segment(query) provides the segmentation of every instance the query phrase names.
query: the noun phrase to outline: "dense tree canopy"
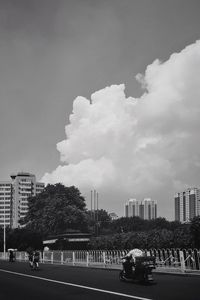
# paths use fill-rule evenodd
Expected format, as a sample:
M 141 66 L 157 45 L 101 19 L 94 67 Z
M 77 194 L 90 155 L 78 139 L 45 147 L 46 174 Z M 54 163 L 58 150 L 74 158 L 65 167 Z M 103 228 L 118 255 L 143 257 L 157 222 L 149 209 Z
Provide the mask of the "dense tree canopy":
M 187 224 L 182 224 L 176 221 L 170 222 L 163 218 L 158 218 L 154 220 L 144 220 L 138 217 L 133 217 L 129 218 L 123 217 L 112 221 L 107 211 L 101 209 L 95 212 L 86 210 L 85 200 L 81 195 L 79 190 L 75 187 L 66 187 L 61 184 L 56 184 L 47 186 L 42 193 L 34 197 L 29 198 L 29 210 L 27 215 L 23 221 L 24 228 L 12 230 L 7 228 L 6 238 L 8 247 L 24 250 L 29 246 L 39 248 L 41 247 L 43 238 L 49 235 L 64 233 L 70 230 L 88 231 L 93 235 L 89 247 L 92 249 L 130 249 L 135 247 L 144 249 L 161 248 L 188 248 L 195 247 L 200 248 L 200 216 L 196 217 Z M 0 227 L 0 249 L 3 249 L 3 231 Z
M 194 217 L 191 222 L 190 230 L 193 240 L 193 246 L 199 248 L 200 248 L 200 216 L 196 216 L 198 217 Z
M 174 231 L 166 229 L 156 229 L 145 231 L 135 231 L 124 233 L 118 233 L 111 235 L 97 237 L 92 239 L 90 243 L 90 249 L 106 249 L 110 250 L 115 249 L 126 249 L 139 248 L 143 249 L 162 248 L 191 248 L 191 239 L 188 226 L 183 225 Z
M 171 222 L 167 221 L 165 218 L 161 218 L 161 217 L 155 219 L 149 220 L 144 220 L 139 217 L 122 217 L 112 222 L 110 227 L 113 232 L 118 233 L 136 231 L 148 231 L 154 229 L 163 229 L 174 230 L 180 226 L 180 222 L 175 221 Z
M 90 245 L 91 249 L 129 249 L 137 247 L 138 248 L 148 249 L 153 248 L 187 248 L 191 247 L 193 241 L 190 230 L 190 224 L 182 224 L 176 221 L 171 222 L 166 220 L 165 218 L 159 218 L 151 220 L 144 220 L 138 217 L 133 217 L 129 218 L 123 217 L 118 219 L 111 222 L 107 230 L 107 236 L 103 236 L 97 237 L 92 239 Z M 198 232 L 198 221 L 197 224 L 195 222 L 195 232 Z M 198 237 L 198 234 L 195 235 Z
M 79 190 L 75 186 L 67 187 L 59 183 L 54 185 L 47 185 L 43 192 L 33 197 L 29 198 L 28 204 L 29 208 L 28 212 L 24 220 L 26 227 L 36 231 L 40 232 L 44 235 L 55 234 L 63 233 L 70 229 L 86 230 L 87 226 L 87 218 L 85 200 L 81 195 Z
M 30 229 L 25 228 L 21 228 L 11 229 L 7 227 L 6 230 L 6 249 L 12 248 L 16 249 L 20 251 L 23 251 L 30 247 L 34 249 L 42 249 L 43 245 L 42 244 L 42 237 L 39 232 L 34 231 Z M 3 230 L 4 229 L 0 228 L 0 251 L 3 251 Z
M 88 217 L 88 223 L 90 230 L 90 232 L 95 234 L 96 235 L 100 235 L 111 232 L 110 231 L 111 222 L 111 218 L 107 211 L 103 209 L 99 209 L 94 211 L 87 211 Z

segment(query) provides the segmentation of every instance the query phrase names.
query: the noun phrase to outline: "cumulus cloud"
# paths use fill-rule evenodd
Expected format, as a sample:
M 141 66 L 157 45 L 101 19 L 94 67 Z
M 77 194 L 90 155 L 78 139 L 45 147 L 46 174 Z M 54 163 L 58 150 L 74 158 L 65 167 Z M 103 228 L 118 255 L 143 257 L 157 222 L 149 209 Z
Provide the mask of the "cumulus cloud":
M 200 170 L 200 145 L 199 140 L 200 118 L 200 40 L 193 44 L 188 46 L 179 53 L 172 54 L 167 61 L 162 62 L 157 59 L 147 67 L 144 75 L 138 74 L 136 78 L 144 89 L 144 93 L 140 98 L 126 97 L 124 84 L 110 86 L 92 94 L 91 100 L 78 96 L 73 103 L 73 111 L 65 128 L 66 139 L 57 144 L 57 149 L 60 153 L 62 164 L 51 173 L 46 173 L 42 179 L 45 183 L 52 183 L 61 182 L 66 185 L 75 185 L 84 190 L 96 188 L 101 191 L 108 191 L 109 195 L 120 195 L 121 206 L 127 195 L 133 196 L 137 195 L 142 197 L 149 196 L 157 197 L 162 203 L 162 196 L 169 190 L 173 191 L 191 185 L 198 185 Z

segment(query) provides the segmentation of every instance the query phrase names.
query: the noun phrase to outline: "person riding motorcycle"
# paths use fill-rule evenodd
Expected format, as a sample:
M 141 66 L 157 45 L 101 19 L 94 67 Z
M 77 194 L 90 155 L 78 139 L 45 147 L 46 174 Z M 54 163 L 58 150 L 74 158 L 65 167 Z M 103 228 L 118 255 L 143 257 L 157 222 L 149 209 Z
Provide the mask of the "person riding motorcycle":
M 28 258 L 30 267 L 34 266 L 33 265 L 33 251 L 32 250 L 28 250 L 27 252 L 28 254 Z
M 139 249 L 135 248 L 128 252 L 122 259 L 123 269 L 120 271 L 119 276 L 120 281 L 137 282 L 148 284 L 152 284 L 155 283 L 154 276 L 153 278 L 152 270 L 155 269 L 155 257 L 150 255 L 147 255 L 146 253 Z
M 39 258 L 40 256 L 39 251 L 35 250 L 37 251 L 29 250 L 28 253 L 29 264 L 32 269 L 38 268 L 39 266 Z
M 40 255 L 39 251 L 35 250 L 37 251 L 34 251 L 33 256 L 33 267 L 34 265 L 37 269 L 39 266 L 39 261 Z
M 135 248 L 131 250 L 122 258 L 122 261 L 125 272 L 127 278 L 130 278 L 132 275 L 133 270 L 135 270 L 135 258 L 141 256 L 145 255 L 144 254 L 144 252 L 142 250 Z

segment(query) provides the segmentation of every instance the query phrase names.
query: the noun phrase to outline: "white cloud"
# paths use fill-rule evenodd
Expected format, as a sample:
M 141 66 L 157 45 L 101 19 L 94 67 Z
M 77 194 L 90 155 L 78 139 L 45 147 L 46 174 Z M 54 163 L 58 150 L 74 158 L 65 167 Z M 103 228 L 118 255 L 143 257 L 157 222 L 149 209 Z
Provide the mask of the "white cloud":
M 174 190 L 183 188 L 187 185 L 195 185 L 199 184 L 200 164 L 200 145 L 199 140 L 200 118 L 200 40 L 179 52 L 174 54 L 165 62 L 155 61 L 147 67 L 144 75 L 138 74 L 137 78 L 145 89 L 144 94 L 139 98 L 126 97 L 124 92 L 125 88 L 124 84 L 107 87 L 93 94 L 90 101 L 83 97 L 77 97 L 73 104 L 73 111 L 65 128 L 67 138 L 56 145 L 64 165 L 60 166 L 50 174 L 46 173 L 41 180 L 48 183 L 62 182 L 66 185 L 75 185 L 84 190 L 96 188 L 114 195 L 121 194 L 120 207 L 128 195 L 133 196 L 137 195 L 142 197 L 155 196 L 162 202 L 162 195 L 171 190 L 173 195 Z

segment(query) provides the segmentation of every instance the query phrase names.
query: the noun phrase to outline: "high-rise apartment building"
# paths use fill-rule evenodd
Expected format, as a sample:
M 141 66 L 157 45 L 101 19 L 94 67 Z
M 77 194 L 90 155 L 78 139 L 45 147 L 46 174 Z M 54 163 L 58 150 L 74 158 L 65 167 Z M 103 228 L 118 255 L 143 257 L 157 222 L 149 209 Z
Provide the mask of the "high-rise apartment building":
M 0 226 L 3 226 L 5 221 L 6 226 L 10 226 L 11 228 L 15 228 L 20 227 L 19 221 L 24 218 L 28 211 L 28 197 L 35 196 L 39 193 L 44 189 L 44 183 L 36 182 L 36 178 L 33 174 L 22 172 L 11 175 L 11 182 L 0 182 Z
M 10 226 L 11 222 L 11 217 L 12 203 L 11 198 L 12 200 L 12 186 L 11 182 L 7 181 L 4 181 L 0 182 L 0 227 L 5 225 L 6 226 Z
M 200 215 L 200 189 L 196 188 L 188 188 L 188 189 L 182 192 L 176 193 L 174 197 L 175 211 L 175 220 L 181 222 L 181 223 L 188 222 L 193 218 L 196 216 Z
M 146 219 L 144 220 L 149 220 L 157 218 L 157 202 L 153 200 L 150 199 L 152 198 L 145 198 L 141 203 L 141 218 Z
M 127 203 L 125 205 L 125 215 L 126 217 L 139 216 L 139 204 L 138 200 L 134 199 L 129 199 Z
M 139 201 L 135 199 L 129 199 L 127 203 L 125 205 L 125 217 L 130 217 L 137 216 L 143 219 L 144 219 L 148 220 L 157 218 L 157 202 L 149 198 L 145 198 L 144 200 L 139 203 Z

